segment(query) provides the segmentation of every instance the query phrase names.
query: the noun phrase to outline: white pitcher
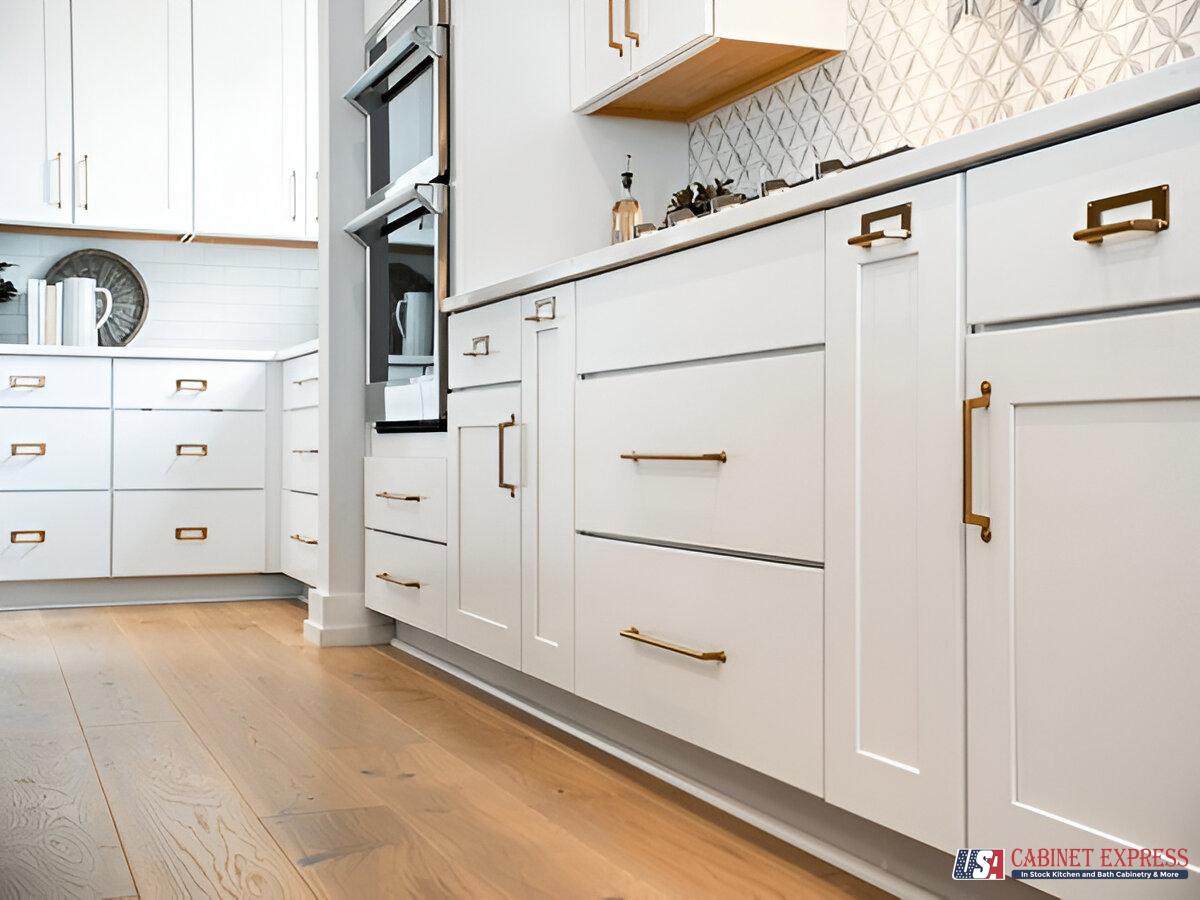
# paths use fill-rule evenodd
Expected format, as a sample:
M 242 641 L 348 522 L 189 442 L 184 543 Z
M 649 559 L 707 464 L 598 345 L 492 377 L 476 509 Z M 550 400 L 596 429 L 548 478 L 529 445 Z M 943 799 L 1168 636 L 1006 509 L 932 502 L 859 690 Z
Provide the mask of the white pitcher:
M 59 285 L 62 305 L 63 345 L 90 347 L 98 347 L 98 329 L 104 325 L 112 314 L 113 300 L 110 290 L 98 286 L 93 278 L 75 277 L 66 279 Z M 101 294 L 105 299 L 105 309 L 98 321 L 96 317 L 96 294 Z

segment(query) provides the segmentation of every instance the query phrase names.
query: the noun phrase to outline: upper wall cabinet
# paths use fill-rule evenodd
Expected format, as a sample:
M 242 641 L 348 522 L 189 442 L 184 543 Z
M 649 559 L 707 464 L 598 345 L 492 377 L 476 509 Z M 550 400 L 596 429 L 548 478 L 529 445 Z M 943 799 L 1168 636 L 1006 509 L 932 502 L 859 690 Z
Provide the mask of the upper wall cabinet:
M 13 0 L 4 4 L 5 47 L 0 57 L 0 121 L 6 123 L 7 138 L 0 142 L 0 215 L 9 222 L 70 223 L 72 219 L 72 161 L 70 33 L 70 0 Z
M 181 232 L 192 232 L 192 115 L 191 0 L 73 0 L 71 58 L 74 75 L 74 137 L 75 223 L 107 228 Z
M 840 0 L 572 0 L 572 103 L 578 112 L 689 122 L 788 75 L 817 64 L 846 48 L 846 7 Z
M 308 180 L 306 176 L 306 0 L 246 4 L 240 0 L 206 0 L 195 5 L 193 23 L 195 87 L 195 232 L 204 234 L 296 238 L 304 237 Z

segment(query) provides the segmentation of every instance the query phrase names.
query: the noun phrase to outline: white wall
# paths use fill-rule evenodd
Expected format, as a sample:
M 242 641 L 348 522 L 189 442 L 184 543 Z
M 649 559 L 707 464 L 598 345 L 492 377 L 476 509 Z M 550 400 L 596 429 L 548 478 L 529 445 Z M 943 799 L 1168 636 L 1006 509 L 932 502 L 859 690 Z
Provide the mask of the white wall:
M 0 260 L 18 265 L 1 276 L 23 293 L 17 300 L 0 304 L 0 343 L 26 343 L 25 285 L 29 277 L 43 278 L 51 266 L 68 253 L 85 248 L 104 249 L 124 257 L 141 273 L 150 294 L 150 315 L 132 345 L 142 347 L 273 350 L 317 337 L 317 250 L 133 240 L 117 240 L 0 233 Z
M 626 153 L 634 155 L 635 194 L 642 203 L 645 221 L 661 221 L 671 193 L 684 185 L 688 176 L 686 125 L 580 115 L 571 112 L 569 4 L 564 0 L 454 0 L 451 16 L 452 293 L 468 291 L 610 243 L 611 206 L 618 197 Z

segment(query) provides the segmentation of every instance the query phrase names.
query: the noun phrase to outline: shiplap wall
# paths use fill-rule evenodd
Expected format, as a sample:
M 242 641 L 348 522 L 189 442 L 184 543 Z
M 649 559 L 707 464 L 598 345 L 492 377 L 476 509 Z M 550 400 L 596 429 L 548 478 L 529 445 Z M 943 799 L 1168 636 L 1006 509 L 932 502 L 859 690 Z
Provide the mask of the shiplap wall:
M 18 300 L 0 304 L 0 344 L 26 342 L 25 284 L 29 277 L 43 278 L 51 266 L 66 254 L 84 248 L 104 249 L 124 257 L 141 273 L 150 293 L 150 316 L 132 345 L 142 347 L 267 350 L 285 347 L 317 337 L 317 250 L 130 240 L 106 240 L 0 233 L 0 260 L 18 265 L 3 275 L 22 293 Z

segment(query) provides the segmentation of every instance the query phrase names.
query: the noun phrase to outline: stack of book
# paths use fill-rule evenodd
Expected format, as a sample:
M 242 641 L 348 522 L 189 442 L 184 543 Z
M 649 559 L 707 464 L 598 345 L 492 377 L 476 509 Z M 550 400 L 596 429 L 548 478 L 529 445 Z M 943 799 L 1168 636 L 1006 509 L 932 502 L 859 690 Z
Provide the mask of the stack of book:
M 27 343 L 31 345 L 59 345 L 63 343 L 62 284 L 48 284 L 44 279 L 31 279 L 27 282 Z

